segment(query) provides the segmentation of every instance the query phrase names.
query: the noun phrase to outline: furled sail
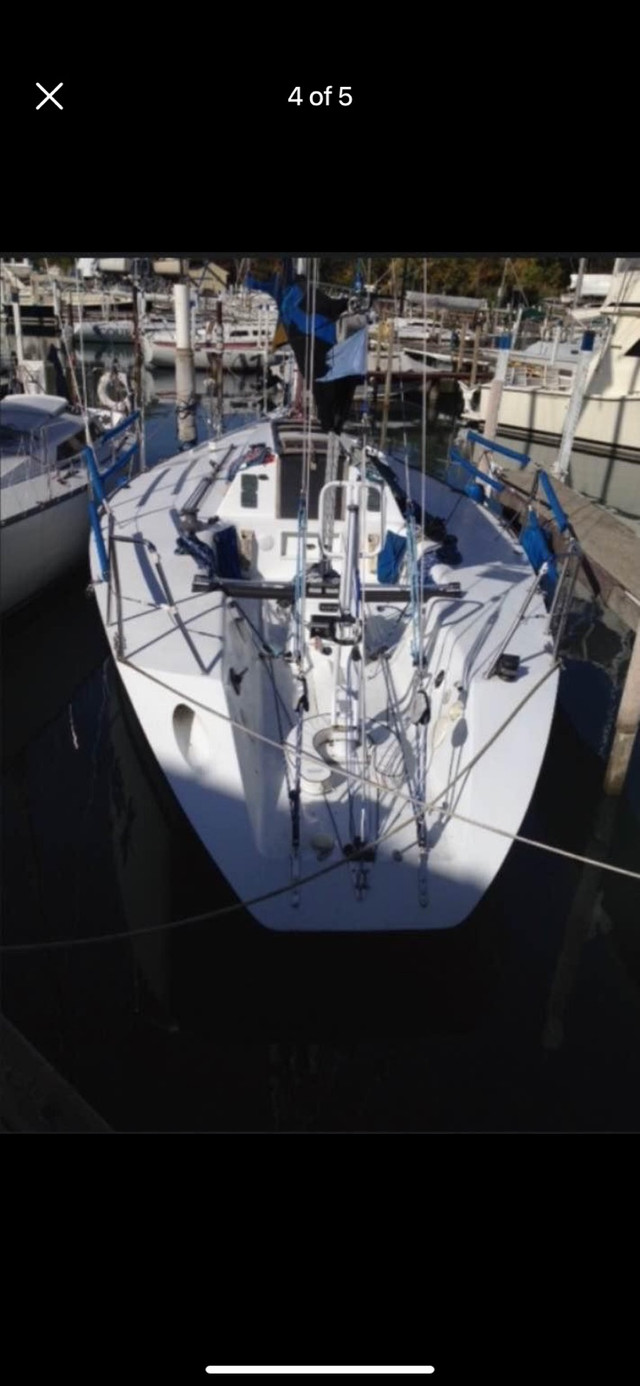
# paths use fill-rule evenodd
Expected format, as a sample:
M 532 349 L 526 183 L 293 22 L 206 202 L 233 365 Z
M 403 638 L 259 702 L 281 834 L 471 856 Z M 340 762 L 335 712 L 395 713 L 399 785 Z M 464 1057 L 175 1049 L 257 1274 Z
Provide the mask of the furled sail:
M 340 432 L 344 425 L 358 381 L 362 379 L 366 370 L 366 353 L 356 349 L 337 359 L 329 353 L 339 351 L 336 322 L 349 308 L 349 297 L 334 298 L 319 290 L 313 292 L 305 274 L 293 274 L 288 260 L 281 271 L 271 280 L 260 283 L 252 278 L 247 281 L 250 287 L 258 287 L 275 297 L 279 310 L 279 320 L 276 338 L 281 344 L 284 332 L 306 384 L 312 387 L 320 425 L 324 430 Z

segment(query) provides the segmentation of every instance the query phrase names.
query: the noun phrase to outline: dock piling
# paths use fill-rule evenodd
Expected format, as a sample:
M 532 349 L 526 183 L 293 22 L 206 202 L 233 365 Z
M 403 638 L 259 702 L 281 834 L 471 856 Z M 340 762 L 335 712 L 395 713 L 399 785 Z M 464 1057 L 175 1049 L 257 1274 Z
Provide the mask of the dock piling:
M 195 413 L 195 379 L 194 358 L 191 341 L 190 302 L 190 285 L 188 281 L 174 285 L 174 297 L 176 328 L 176 403 L 179 442 L 183 447 L 192 446 L 197 441 L 197 431 Z
M 553 467 L 553 474 L 564 481 L 567 476 L 575 434 L 582 407 L 592 355 L 595 333 L 588 330 L 583 335 L 579 357 L 575 369 L 573 388 L 565 420 L 561 444 L 557 459 Z
M 495 439 L 497 432 L 501 398 L 507 372 L 511 340 L 509 334 L 505 334 L 498 339 L 498 356 L 495 374 L 490 386 L 484 430 L 484 436 L 489 439 Z M 481 457 L 485 449 L 478 446 Z
M 618 712 L 604 783 L 604 790 L 607 795 L 616 796 L 622 792 L 631 755 L 640 720 L 640 640 L 636 631 L 629 665 Z

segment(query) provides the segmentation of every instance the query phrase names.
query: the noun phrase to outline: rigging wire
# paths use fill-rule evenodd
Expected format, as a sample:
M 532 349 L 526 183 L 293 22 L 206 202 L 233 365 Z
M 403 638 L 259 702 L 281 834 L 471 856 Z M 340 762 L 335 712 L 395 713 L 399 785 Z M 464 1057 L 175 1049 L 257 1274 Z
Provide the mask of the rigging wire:
M 355 865 L 352 855 L 272 890 L 214 911 L 144 928 L 94 936 L 83 939 L 66 939 L 24 944 L 0 944 L 0 952 L 8 953 L 41 951 L 115 941 L 217 919 L 292 892 L 343 866 Z M 540 849 L 587 866 L 598 868 L 640 882 L 640 873 L 611 863 L 587 857 L 498 827 L 448 809 L 446 816 L 522 844 Z M 528 700 L 558 667 L 556 661 L 511 713 L 481 749 L 423 809 L 427 813 L 465 776 L 498 738 Z M 412 814 L 394 823 L 367 846 L 374 848 L 415 821 L 415 800 L 398 790 L 393 797 L 411 803 Z M 286 746 L 254 731 L 224 714 L 192 699 L 194 703 L 259 741 L 275 747 L 286 755 Z M 381 784 L 352 773 L 350 777 L 372 785 L 379 793 Z M 166 684 L 143 670 L 137 671 L 177 695 L 178 690 L 170 690 Z M 303 751 L 314 760 L 322 759 Z
M 424 354 L 424 367 L 422 401 L 421 454 L 421 557 L 418 563 L 415 527 L 413 548 L 414 582 L 417 586 L 418 622 L 418 638 L 417 661 L 414 672 L 414 686 L 416 699 L 424 703 L 422 714 L 416 708 L 415 734 L 416 778 L 416 820 L 417 842 L 420 855 L 419 876 L 419 896 L 421 905 L 426 905 L 428 898 L 428 880 L 427 876 L 429 851 L 425 804 L 427 789 L 426 761 L 427 757 L 427 728 L 429 717 L 429 701 L 425 686 L 426 662 L 424 652 L 424 585 L 422 573 L 422 565 L 425 546 L 424 542 L 426 506 L 427 438 L 427 321 L 425 311 L 423 348 Z M 427 262 L 425 257 L 423 261 L 423 288 L 425 307 L 427 300 Z
M 0 944 L 0 953 L 18 953 L 39 952 L 125 940 L 140 936 L 160 933 L 201 923 L 208 923 L 247 909 L 290 892 L 300 886 L 309 884 L 326 875 L 348 865 L 353 865 L 353 857 L 346 857 L 301 878 L 296 883 L 292 882 L 259 895 L 218 909 L 155 925 L 78 939 L 73 938 L 18 944 Z M 547 851 L 582 865 L 610 872 L 640 882 L 640 873 L 600 860 L 578 854 L 507 831 L 453 812 L 449 815 L 479 829 L 495 833 L 513 842 Z M 414 821 L 412 815 L 397 823 L 376 839 L 372 846 L 376 846 Z
M 466 775 L 490 748 L 527 702 L 560 666 L 560 661 L 556 660 L 516 706 L 474 757 L 461 768 L 442 790 L 426 803 L 424 812 L 430 812 L 444 795 L 448 794 L 455 784 Z M 540 847 L 550 852 L 569 857 L 575 861 L 594 866 L 635 879 L 640 881 L 640 873 L 605 862 L 566 852 L 562 849 L 513 834 L 488 824 L 481 824 L 488 831 L 494 831 L 515 841 L 521 841 L 528 845 Z M 286 753 L 286 748 L 275 740 L 253 730 L 223 713 L 191 698 L 194 705 L 226 722 L 236 730 L 243 731 L 257 741 L 264 743 Z M 146 678 L 178 696 L 182 696 L 179 689 L 173 689 L 163 681 L 137 666 L 130 666 Z M 410 804 L 413 810 L 414 802 L 411 796 L 396 789 L 394 797 Z M 381 785 L 376 781 L 366 780 L 361 776 L 357 776 L 360 782 L 379 790 Z M 302 755 L 315 762 L 324 763 L 320 757 L 303 750 Z M 449 818 L 461 818 L 457 812 L 446 810 Z M 342 863 L 333 863 L 332 869 Z M 404 821 L 394 831 L 405 825 Z
M 439 801 L 463 776 L 467 774 L 491 747 L 526 704 L 546 681 L 560 666 L 560 661 L 555 660 L 535 684 L 525 695 L 471 760 L 466 763 L 462 768 L 435 797 L 425 803 L 425 812 L 431 811 Z M 233 729 L 244 733 L 256 741 L 278 750 L 286 755 L 286 748 L 283 744 L 249 727 L 220 710 L 212 707 L 194 697 L 189 693 L 190 702 L 195 707 L 226 723 Z M 125 658 L 121 657 L 118 661 L 179 699 L 184 696 L 182 691 Z M 352 771 L 348 778 L 355 780 L 361 785 L 379 789 L 380 784 Z M 300 756 L 308 761 L 322 765 L 327 764 L 322 756 L 303 748 Z M 396 789 L 395 798 L 402 799 L 413 806 L 414 798 Z M 348 773 L 342 771 L 346 779 Z
M 311 308 L 310 326 L 305 339 L 305 377 L 303 383 L 303 434 L 301 486 L 298 511 L 298 523 L 293 618 L 294 647 L 293 653 L 297 669 L 298 691 L 294 773 L 292 786 L 287 783 L 291 818 L 291 872 L 295 888 L 291 903 L 297 907 L 300 898 L 298 886 L 300 870 L 300 815 L 304 714 L 309 711 L 308 691 L 304 668 L 307 543 L 312 445 L 312 398 L 305 388 L 307 381 L 312 382 L 314 377 L 315 351 L 315 323 L 318 263 L 314 258 L 310 287 L 307 275 L 305 299 L 307 309 Z
M 353 865 L 353 855 L 341 859 L 284 885 L 242 901 L 181 920 L 146 926 L 139 929 L 121 931 L 79 939 L 53 940 L 40 943 L 18 944 L 0 944 L 0 952 L 27 952 L 48 950 L 72 946 L 84 946 L 95 943 L 103 943 L 166 931 L 197 923 L 206 922 L 245 910 L 298 889 L 302 885 L 309 884 L 342 868 Z M 372 845 L 376 846 L 384 840 L 399 831 L 412 820 L 409 818 L 382 833 Z

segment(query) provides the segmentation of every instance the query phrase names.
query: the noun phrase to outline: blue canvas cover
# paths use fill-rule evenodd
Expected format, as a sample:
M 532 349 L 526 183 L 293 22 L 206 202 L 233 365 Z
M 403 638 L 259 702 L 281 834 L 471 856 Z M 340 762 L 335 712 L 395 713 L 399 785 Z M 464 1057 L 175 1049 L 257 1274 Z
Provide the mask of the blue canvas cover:
M 558 576 L 556 561 L 544 530 L 539 521 L 535 512 L 530 511 L 528 519 L 520 534 L 520 542 L 529 559 L 536 574 L 545 562 L 548 564 L 548 572 L 541 585 L 546 599 L 550 600 L 554 592 Z
M 337 320 L 349 307 L 349 296 L 334 298 L 320 289 L 313 293 L 306 275 L 294 273 L 291 257 L 286 257 L 280 271 L 272 280 L 261 283 L 252 277 L 249 281 L 251 287 L 259 287 L 273 296 L 278 304 L 279 318 L 277 341 L 280 333 L 285 334 L 292 348 L 299 370 L 313 390 L 320 426 L 325 431 L 341 432 L 351 405 L 358 377 L 344 372 L 344 360 L 338 360 L 339 372 L 325 381 L 329 351 L 337 344 Z M 307 379 L 311 364 L 310 340 L 313 339 L 313 377 Z
M 378 581 L 382 583 L 393 583 L 397 582 L 407 545 L 407 539 L 391 531 L 387 531 L 384 544 L 378 556 L 377 567 L 377 573 Z
M 238 579 L 243 576 L 241 565 L 237 534 L 236 529 L 232 524 L 219 531 L 214 537 L 217 575 L 221 578 Z

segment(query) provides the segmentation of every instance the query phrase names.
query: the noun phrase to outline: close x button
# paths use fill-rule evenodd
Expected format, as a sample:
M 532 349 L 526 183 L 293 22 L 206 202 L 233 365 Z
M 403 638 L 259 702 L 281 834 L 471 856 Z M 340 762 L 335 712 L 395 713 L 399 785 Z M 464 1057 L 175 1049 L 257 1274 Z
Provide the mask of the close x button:
M 63 82 L 59 82 L 52 91 L 48 91 L 42 84 L 36 81 L 36 85 L 42 93 L 44 91 L 44 99 L 36 106 L 36 110 L 40 110 L 44 106 L 50 102 L 61 110 L 63 110 L 63 106 L 55 97 L 55 93 L 59 91 L 63 85 Z

